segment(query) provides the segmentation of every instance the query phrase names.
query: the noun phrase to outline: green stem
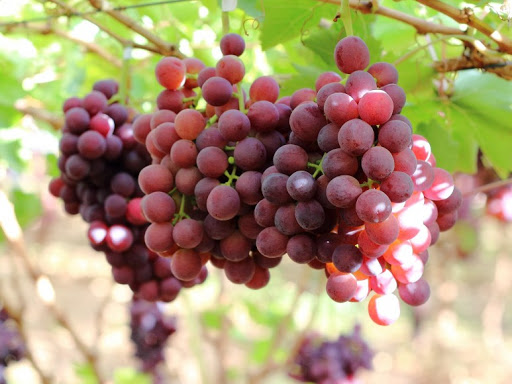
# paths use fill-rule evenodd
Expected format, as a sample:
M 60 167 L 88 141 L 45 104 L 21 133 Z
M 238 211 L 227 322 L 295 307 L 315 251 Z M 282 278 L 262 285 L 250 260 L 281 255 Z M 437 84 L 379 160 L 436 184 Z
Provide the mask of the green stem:
M 218 117 L 216 114 L 210 118 L 207 123 L 207 127 L 209 127 L 215 123 L 217 122 L 218 118 Z
M 130 85 L 130 71 L 132 48 L 129 44 L 123 48 L 123 57 L 121 71 L 121 79 L 119 87 L 119 98 L 122 105 L 127 105 L 129 101 Z
M 236 165 L 233 165 L 231 172 L 225 171 L 224 175 L 229 179 L 224 183 L 223 184 L 225 185 L 232 186 L 233 182 L 233 181 L 238 179 L 238 175 L 236 175 L 237 168 Z
M 182 219 L 185 218 L 190 218 L 190 216 L 185 212 L 186 202 L 186 198 L 187 196 L 183 194 L 181 194 L 181 198 L 179 211 L 175 215 L 172 223 L 174 225 Z
M 352 21 L 351 17 L 350 4 L 349 0 L 341 0 L 340 11 L 340 18 L 342 19 L 345 29 L 347 37 L 348 36 L 353 35 Z
M 313 163 L 309 162 L 307 163 L 308 167 L 314 168 L 315 170 L 312 176 L 316 179 L 316 178 L 319 174 L 320 173 L 324 174 L 322 167 L 323 162 L 326 155 L 326 153 L 324 153 L 324 154 L 318 163 Z
M 371 179 L 368 179 L 368 181 L 360 184 L 360 185 L 362 188 L 367 187 L 371 189 L 374 184 L 379 184 L 379 182 Z
M 187 79 L 197 79 L 198 77 L 198 73 L 187 73 L 186 76 Z
M 238 99 L 239 103 L 239 110 L 244 113 L 248 112 L 245 109 L 245 103 L 242 86 L 241 83 L 238 83 L 237 86 L 237 91 L 235 94 Z
M 235 149 L 235 146 L 225 146 L 224 149 L 226 151 L 231 151 Z
M 223 13 L 222 11 L 222 29 L 223 35 L 225 35 L 229 33 L 230 26 L 229 19 L 229 12 L 224 11 Z

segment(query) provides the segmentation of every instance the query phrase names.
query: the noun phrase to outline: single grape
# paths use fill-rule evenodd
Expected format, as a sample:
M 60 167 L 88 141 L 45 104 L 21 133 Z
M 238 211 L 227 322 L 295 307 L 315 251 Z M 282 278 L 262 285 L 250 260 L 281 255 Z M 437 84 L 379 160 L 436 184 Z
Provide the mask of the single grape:
M 390 96 L 385 92 L 381 90 L 373 90 L 364 94 L 358 102 L 358 110 L 360 118 L 371 125 L 380 125 L 386 123 L 393 113 L 394 105 Z
M 353 245 L 347 244 L 339 244 L 334 250 L 332 256 L 332 261 L 337 270 L 341 272 L 348 273 L 352 273 L 357 271 L 362 266 L 363 256 L 359 249 Z
M 398 71 L 394 65 L 386 62 L 376 62 L 369 67 L 367 71 L 376 79 L 377 85 L 380 88 L 389 84 L 396 84 L 398 81 Z
M 340 126 L 350 120 L 357 118 L 359 115 L 358 110 L 358 106 L 355 100 L 349 95 L 345 93 L 333 93 L 329 95 L 325 101 L 323 108 L 325 114 L 328 120 Z
M 236 216 L 240 208 L 240 198 L 237 191 L 233 188 L 227 185 L 220 185 L 212 189 L 207 199 L 207 209 L 209 214 L 216 219 L 223 221 L 228 220 Z
M 385 148 L 376 146 L 371 148 L 366 152 L 364 154 L 361 161 L 361 167 L 367 177 L 373 180 L 384 180 L 393 172 L 394 168 L 394 160 L 392 154 Z
M 185 63 L 181 60 L 177 58 L 173 57 L 163 57 L 157 64 L 155 68 L 155 75 L 158 82 L 164 87 L 169 90 L 176 90 L 182 86 L 185 82 L 186 76 L 186 67 Z
M 339 41 L 335 47 L 334 56 L 335 61 L 338 68 L 341 72 L 349 74 L 355 71 L 364 69 L 368 66 L 370 58 L 368 47 L 362 39 L 356 36 L 347 36 Z
M 298 234 L 289 238 L 287 245 L 286 252 L 290 258 L 295 262 L 300 264 L 304 264 L 310 262 L 315 258 L 316 254 L 316 243 L 312 235 L 308 234 Z
M 265 100 L 270 102 L 275 103 L 278 98 L 279 94 L 279 85 L 273 77 L 269 76 L 261 76 L 256 79 L 251 85 L 249 91 L 249 96 L 252 101 L 256 101 Z
M 329 276 L 327 281 L 326 288 L 327 293 L 331 299 L 337 302 L 342 303 L 348 301 L 352 298 L 356 291 L 357 287 L 357 281 L 353 274 L 349 273 L 345 274 L 341 273 L 334 273 Z
M 373 128 L 363 120 L 355 118 L 344 123 L 339 130 L 337 140 L 340 148 L 346 153 L 352 156 L 361 156 L 372 147 L 375 138 Z
M 357 199 L 356 204 L 356 210 L 358 215 L 363 221 L 367 222 L 380 223 L 387 219 L 391 213 L 391 202 L 384 192 L 374 189 L 365 190 Z
M 220 42 L 220 48 L 223 55 L 230 55 L 241 56 L 245 49 L 245 42 L 243 38 L 239 35 L 234 33 L 228 33 L 223 36 Z

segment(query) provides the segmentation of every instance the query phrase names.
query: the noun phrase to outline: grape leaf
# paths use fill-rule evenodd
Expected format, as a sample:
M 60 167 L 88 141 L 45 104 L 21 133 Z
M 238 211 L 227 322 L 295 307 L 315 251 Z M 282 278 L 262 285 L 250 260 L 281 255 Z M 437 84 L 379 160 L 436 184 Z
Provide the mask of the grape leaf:
M 491 74 L 487 74 L 476 71 L 465 71 L 460 73 L 455 83 L 455 90 L 451 101 L 457 106 L 460 113 L 464 115 L 467 126 L 472 129 L 484 155 L 493 166 L 499 175 L 505 179 L 512 170 L 512 156 L 510 156 L 510 144 L 512 140 L 512 127 L 510 123 L 512 119 L 512 83 Z
M 262 29 L 261 38 L 262 49 L 266 50 L 280 43 L 290 40 L 318 23 L 323 16 L 332 19 L 336 13 L 337 6 L 329 4 L 320 4 L 316 5 L 309 0 L 282 0 L 278 1 L 272 0 L 266 0 L 264 3 L 264 11 L 265 17 Z
M 405 110 L 405 115 L 411 120 L 416 133 L 420 134 L 428 139 L 432 147 L 433 152 L 439 166 L 446 169 L 451 172 L 459 171 L 463 172 L 472 173 L 476 172 L 477 161 L 478 145 L 473 129 L 467 126 L 466 115 L 460 112 L 460 108 L 452 103 L 444 103 L 437 99 L 428 98 L 424 100 L 420 99 L 415 103 L 408 106 Z

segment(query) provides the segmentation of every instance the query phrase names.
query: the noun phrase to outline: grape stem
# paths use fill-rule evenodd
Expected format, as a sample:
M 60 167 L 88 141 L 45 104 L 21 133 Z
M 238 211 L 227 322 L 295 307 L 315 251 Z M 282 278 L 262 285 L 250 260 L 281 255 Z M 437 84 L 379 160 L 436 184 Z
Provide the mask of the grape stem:
M 369 181 L 360 184 L 361 188 L 368 187 L 370 190 L 374 184 L 378 184 L 380 182 L 370 179 L 367 180 Z
M 351 17 L 350 4 L 349 0 L 341 0 L 340 11 L 340 17 L 343 22 L 347 36 L 353 35 L 352 21 Z
M 506 179 L 493 182 L 480 186 L 469 191 L 464 193 L 462 197 L 467 197 L 475 195 L 475 194 L 488 192 L 494 189 L 509 185 L 512 185 L 512 178 L 508 178 L 510 179 Z
M 243 91 L 240 82 L 238 85 L 237 83 L 237 88 L 238 92 L 234 92 L 232 96 L 238 99 L 239 103 L 239 110 L 244 113 L 248 112 L 245 109 L 245 103 L 243 95 Z
M 217 123 L 218 117 L 216 114 L 210 118 L 207 123 L 207 126 L 205 127 L 211 127 L 209 126 L 213 125 L 216 121 Z
M 187 196 L 185 194 L 181 194 L 181 198 L 179 212 L 175 214 L 172 224 L 174 225 L 178 222 L 184 218 L 190 218 L 190 217 L 185 211 L 186 204 L 186 200 Z
M 324 153 L 324 154 L 320 160 L 316 163 L 309 162 L 308 161 L 307 166 L 315 169 L 315 170 L 312 176 L 314 177 L 312 178 L 316 178 L 320 172 L 321 173 L 324 174 L 322 167 L 323 161 L 326 155 L 326 153 Z
M 231 151 L 235 149 L 235 146 L 225 146 L 224 149 L 226 151 Z
M 233 181 L 238 179 L 239 178 L 236 174 L 237 169 L 236 165 L 233 165 L 233 167 L 231 171 L 231 173 L 227 171 L 224 172 L 224 175 L 229 179 L 224 183 L 223 184 L 225 185 L 232 186 Z M 228 158 L 231 159 L 232 159 L 232 157 Z M 232 163 L 231 160 L 230 163 Z
M 229 12 L 225 11 L 223 11 L 222 14 L 222 29 L 223 35 L 225 35 L 229 33 L 230 26 L 229 19 Z

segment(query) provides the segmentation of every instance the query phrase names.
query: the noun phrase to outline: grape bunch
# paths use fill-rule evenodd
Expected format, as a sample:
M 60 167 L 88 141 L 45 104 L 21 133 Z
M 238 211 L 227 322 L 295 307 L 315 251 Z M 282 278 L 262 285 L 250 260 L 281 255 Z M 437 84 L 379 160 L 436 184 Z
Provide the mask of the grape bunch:
M 17 327 L 13 323 L 8 313 L 5 308 L 1 308 L 0 311 L 0 384 L 4 384 L 8 382 L 4 376 L 4 371 L 10 362 L 15 361 L 19 361 L 25 357 L 26 349 L 24 341 L 18 331 Z
M 140 171 L 151 162 L 151 157 L 146 148 L 135 140 L 132 122 L 134 112 L 116 102 L 117 82 L 108 79 L 95 82 L 92 91 L 82 98 L 73 97 L 66 100 L 63 105 L 65 121 L 60 142 L 60 156 L 57 164 L 62 174 L 50 182 L 49 189 L 51 194 L 64 200 L 64 209 L 69 214 L 78 214 L 90 225 L 87 234 L 91 246 L 96 250 L 104 253 L 108 262 L 111 266 L 114 280 L 121 284 L 128 284 L 137 295 L 148 300 L 160 300 L 168 302 L 174 300 L 183 286 L 191 286 L 202 281 L 206 276 L 206 269 L 202 271 L 203 275 L 192 282 L 188 281 L 183 283 L 172 274 L 168 260 L 160 257 L 145 246 L 144 237 L 148 223 L 141 210 L 141 202 L 144 195 L 137 182 Z M 139 120 L 139 116 L 135 116 L 135 121 Z
M 512 222 L 512 185 L 505 185 L 487 193 L 487 201 L 486 210 L 487 214 L 494 217 L 503 222 L 508 223 Z
M 163 313 L 161 303 L 155 302 L 150 302 L 140 299 L 134 298 L 131 303 L 130 310 L 130 324 L 131 332 L 130 337 L 136 348 L 135 356 L 139 359 L 142 364 L 141 371 L 153 374 L 154 378 L 158 380 L 157 366 L 165 360 L 164 354 L 163 350 L 168 339 L 176 330 L 176 319 Z
M 422 136 L 413 133 L 411 122 L 400 113 L 406 102 L 405 92 L 398 84 L 398 72 L 394 66 L 385 62 L 369 63 L 369 51 L 363 40 L 352 35 L 339 41 L 334 52 L 335 63 L 346 79 L 334 71 L 324 72 L 317 78 L 314 88 L 299 89 L 290 96 L 279 98 L 279 86 L 271 76 L 258 77 L 246 90 L 241 86 L 246 70 L 239 57 L 245 49 L 243 38 L 229 33 L 219 42 L 224 56 L 212 68 L 196 59 L 162 58 L 155 68 L 156 80 L 165 88 L 157 97 L 158 111 L 140 117 L 134 124 L 134 137 L 148 149 L 153 161 L 139 173 L 139 185 L 145 194 L 141 203 L 143 214 L 151 223 L 145 234 L 146 246 L 159 255 L 171 258 L 171 272 L 184 281 L 196 279 L 206 262 L 223 269 L 229 281 L 253 288 L 263 288 L 270 279 L 269 269 L 278 265 L 285 253 L 294 262 L 325 270 L 327 275 L 326 292 L 336 302 L 362 302 L 374 291 L 368 302 L 369 315 L 377 324 L 390 325 L 400 316 L 400 303 L 395 293 L 407 304 L 415 306 L 426 302 L 430 294 L 429 284 L 422 277 L 428 257 L 428 247 L 436 242 L 440 233 L 454 226 L 462 197 L 449 172 L 437 166 L 429 142 Z
M 296 380 L 302 382 L 309 382 L 317 384 L 354 384 L 359 383 L 355 377 L 357 373 L 362 369 L 372 369 L 372 365 L 373 353 L 365 341 L 361 337 L 360 327 L 357 325 L 351 335 L 340 335 L 337 340 L 332 341 L 326 340 L 322 337 L 316 334 L 309 334 L 304 336 L 294 354 L 292 362 L 292 368 L 289 375 Z

